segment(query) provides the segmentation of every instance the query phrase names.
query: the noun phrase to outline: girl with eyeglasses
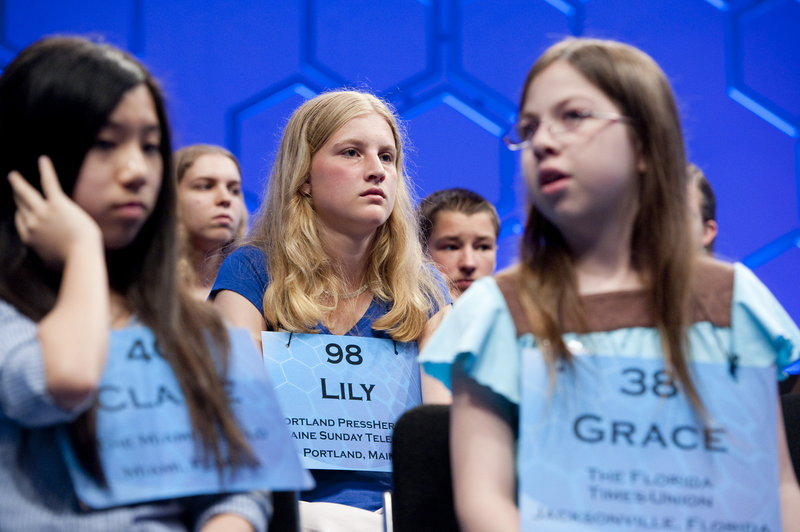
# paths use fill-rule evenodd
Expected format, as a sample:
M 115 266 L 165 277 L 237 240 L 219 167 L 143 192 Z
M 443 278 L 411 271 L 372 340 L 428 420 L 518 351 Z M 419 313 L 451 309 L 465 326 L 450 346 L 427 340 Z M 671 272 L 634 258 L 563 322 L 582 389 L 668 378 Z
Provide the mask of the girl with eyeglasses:
M 658 65 L 641 50 L 617 42 L 572 38 L 551 46 L 534 64 L 525 82 L 516 130 L 505 141 L 519 152 L 531 203 L 518 265 L 474 284 L 458 301 L 421 356 L 428 372 L 452 384 L 451 451 L 456 512 L 463 530 L 550 530 L 689 529 L 748 523 L 773 529 L 798 527 L 798 492 L 776 403 L 775 374 L 799 356 L 800 332 L 770 292 L 742 264 L 725 264 L 696 253 L 686 197 L 687 167 L 678 113 L 670 87 Z

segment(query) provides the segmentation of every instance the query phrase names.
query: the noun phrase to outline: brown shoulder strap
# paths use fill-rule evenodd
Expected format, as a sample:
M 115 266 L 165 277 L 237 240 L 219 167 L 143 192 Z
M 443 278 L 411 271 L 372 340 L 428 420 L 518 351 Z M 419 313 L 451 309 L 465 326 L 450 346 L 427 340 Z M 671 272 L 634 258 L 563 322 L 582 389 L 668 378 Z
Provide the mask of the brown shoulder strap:
M 692 322 L 709 322 L 719 327 L 730 326 L 733 291 L 734 270 L 732 265 L 715 260 L 703 258 L 698 262 L 694 276 Z M 654 323 L 651 308 L 645 293 L 641 291 L 589 295 L 582 298 L 589 332 L 614 330 L 625 327 L 653 327 Z M 522 290 L 519 277 L 519 266 L 514 266 L 495 275 L 495 281 L 505 300 L 515 326 L 518 337 L 531 332 L 531 328 L 521 304 L 519 296 Z M 575 330 L 571 325 L 567 324 L 565 331 Z
M 519 268 L 516 266 L 512 266 L 495 275 L 494 279 L 504 298 L 516 329 L 518 337 L 531 332 L 531 328 L 521 304 L 519 294 L 521 289 L 519 279 Z
M 707 321 L 717 326 L 731 326 L 731 311 L 733 294 L 734 274 L 733 265 L 712 259 L 704 259 L 698 261 L 696 268 L 694 291 L 695 295 L 693 313 L 692 318 L 694 322 Z

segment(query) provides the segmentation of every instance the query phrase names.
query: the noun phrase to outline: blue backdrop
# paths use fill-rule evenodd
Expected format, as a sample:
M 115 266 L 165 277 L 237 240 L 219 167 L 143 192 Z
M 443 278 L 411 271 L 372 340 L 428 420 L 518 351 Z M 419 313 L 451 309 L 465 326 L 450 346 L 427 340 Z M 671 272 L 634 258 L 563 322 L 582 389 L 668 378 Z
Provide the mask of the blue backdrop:
M 526 197 L 515 158 L 498 139 L 513 120 L 522 81 L 530 65 L 546 46 L 567 34 L 620 39 L 644 49 L 658 61 L 671 79 L 679 101 L 689 155 L 705 172 L 717 193 L 720 234 L 716 245 L 719 256 L 749 264 L 796 319 L 800 322 L 800 289 L 795 276 L 800 267 L 798 204 L 800 104 L 800 0 L 277 0 L 273 1 L 167 0 L 0 0 L 0 64 L 6 64 L 20 49 L 41 36 L 58 32 L 97 35 L 138 55 L 161 80 L 166 91 L 176 147 L 201 141 L 226 145 L 241 158 L 249 208 L 258 204 L 285 119 L 302 100 L 328 88 L 344 86 L 370 89 L 391 100 L 405 120 L 410 140 L 410 168 L 419 196 L 449 185 L 476 189 L 495 203 L 502 218 L 501 267 L 514 260 Z

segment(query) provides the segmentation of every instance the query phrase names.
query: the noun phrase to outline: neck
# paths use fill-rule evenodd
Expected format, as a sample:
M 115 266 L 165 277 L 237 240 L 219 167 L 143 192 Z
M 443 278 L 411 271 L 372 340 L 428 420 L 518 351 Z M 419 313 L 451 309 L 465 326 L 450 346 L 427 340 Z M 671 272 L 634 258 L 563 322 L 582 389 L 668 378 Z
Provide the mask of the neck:
M 631 251 L 635 218 L 638 211 L 638 202 L 634 197 L 630 197 L 612 210 L 591 210 L 584 215 L 572 218 L 559 228 L 570 250 L 574 260 L 577 287 L 580 294 L 588 294 L 641 288 L 643 284 L 639 273 L 635 270 Z
M 203 286 L 211 287 L 221 265 L 222 260 L 217 248 L 207 249 L 193 247 L 190 253 L 189 261 L 194 272 L 195 272 L 198 283 Z
M 580 238 L 574 236 L 566 241 L 573 253 L 576 279 L 579 293 L 583 295 L 624 290 L 632 290 L 641 288 L 643 284 L 639 274 L 634 267 L 631 251 L 632 231 L 632 224 L 627 231 L 608 230 L 600 231 L 594 231 L 592 236 Z
M 338 267 L 343 277 L 342 281 L 347 290 L 352 291 L 358 290 L 362 286 L 368 258 L 368 253 L 374 237 L 374 233 L 365 236 L 355 237 L 329 231 L 319 230 L 325 252 Z
M 192 294 L 199 299 L 206 300 L 210 292 L 222 261 L 222 256 L 217 253 L 218 249 L 206 249 L 193 246 L 188 257 L 189 265 L 194 275 L 189 288 Z
M 111 318 L 111 328 L 116 329 L 123 328 L 129 322 L 132 313 L 128 304 L 124 297 L 120 294 L 114 291 L 110 291 L 109 296 L 109 307 Z

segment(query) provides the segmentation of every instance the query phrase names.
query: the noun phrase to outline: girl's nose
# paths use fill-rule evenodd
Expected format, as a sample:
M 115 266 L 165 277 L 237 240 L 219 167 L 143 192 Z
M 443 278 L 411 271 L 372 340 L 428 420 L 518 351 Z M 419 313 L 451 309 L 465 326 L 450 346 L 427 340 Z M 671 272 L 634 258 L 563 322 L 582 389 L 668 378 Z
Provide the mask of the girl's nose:
M 128 188 L 132 188 L 137 189 L 143 185 L 146 179 L 147 171 L 147 166 L 144 155 L 140 149 L 133 149 L 126 152 L 123 160 L 122 167 L 119 173 L 120 181 Z
M 552 124 L 543 121 L 536 130 L 531 138 L 531 147 L 537 160 L 542 160 L 544 157 L 557 151 L 559 144 L 557 137 L 553 131 Z
M 376 181 L 379 183 L 383 182 L 386 176 L 386 171 L 383 164 L 383 161 L 381 160 L 379 155 L 368 156 L 369 165 L 367 169 L 367 181 Z
M 475 255 L 473 250 L 469 246 L 465 246 L 462 250 L 460 256 L 458 265 L 460 270 L 465 273 L 469 274 L 473 272 L 476 268 L 475 261 Z
M 231 205 L 233 200 L 233 193 L 225 186 L 223 185 L 218 187 L 217 197 L 217 201 L 218 205 L 227 207 Z

